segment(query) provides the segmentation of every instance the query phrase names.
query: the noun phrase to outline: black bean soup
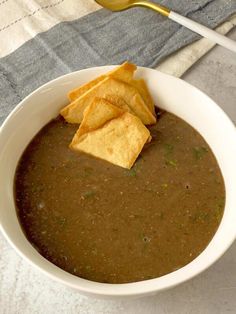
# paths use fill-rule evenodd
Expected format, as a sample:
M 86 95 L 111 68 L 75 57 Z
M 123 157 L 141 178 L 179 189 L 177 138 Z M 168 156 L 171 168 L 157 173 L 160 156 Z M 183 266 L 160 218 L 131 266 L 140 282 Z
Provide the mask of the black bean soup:
M 78 126 L 67 123 L 59 117 L 47 124 L 34 138 L 28 146 L 20 160 L 15 177 L 15 198 L 20 222 L 28 239 L 41 255 L 62 269 L 80 277 L 95 281 L 109 283 L 128 283 L 158 277 L 174 271 L 189 263 L 205 249 L 214 235 L 222 218 L 225 201 L 225 192 L 223 179 L 218 165 L 214 156 L 206 142 L 191 126 L 170 113 L 163 112 L 160 116 L 157 124 L 150 128 L 153 139 L 150 144 L 146 145 L 132 169 L 127 170 L 87 155 L 71 151 L 68 146 Z

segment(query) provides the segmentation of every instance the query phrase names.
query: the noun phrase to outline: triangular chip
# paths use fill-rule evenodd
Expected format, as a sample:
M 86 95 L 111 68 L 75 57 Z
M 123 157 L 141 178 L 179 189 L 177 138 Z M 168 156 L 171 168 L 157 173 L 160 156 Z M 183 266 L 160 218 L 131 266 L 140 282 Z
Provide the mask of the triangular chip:
M 130 84 L 136 88 L 140 94 L 144 101 L 147 106 L 151 112 L 155 115 L 155 107 L 154 102 L 150 93 L 149 92 L 148 88 L 144 79 L 132 79 L 130 82 Z
M 95 97 L 106 98 L 106 95 L 116 95 L 123 99 L 128 105 L 135 114 L 140 118 L 143 123 L 148 125 L 156 123 L 156 118 L 151 112 L 145 104 L 142 98 L 136 89 L 130 85 L 118 80 L 108 77 L 102 81 L 89 90 L 84 94 L 73 102 L 62 109 L 60 113 L 64 117 L 67 122 L 72 123 L 81 123 L 83 116 L 84 109 L 92 102 Z
M 125 101 L 124 99 L 116 95 L 112 94 L 111 95 L 107 94 L 105 98 L 107 100 L 112 104 L 118 107 L 123 110 L 131 113 L 134 114 L 134 113 Z
M 84 114 L 83 119 L 77 132 L 77 136 L 81 136 L 86 133 L 93 131 L 102 126 L 108 121 L 110 120 L 118 117 L 124 113 L 124 111 L 108 102 L 107 100 L 99 98 L 95 98 L 93 102 L 84 110 Z
M 137 67 L 133 64 L 126 62 L 121 65 L 110 71 L 81 86 L 72 90 L 68 93 L 68 98 L 72 101 L 73 101 L 78 98 L 83 94 L 96 85 L 103 80 L 108 76 L 127 82 L 128 82 L 132 79 L 134 72 L 135 71 Z
M 87 133 L 80 136 L 78 130 L 75 135 L 70 146 L 74 150 L 78 150 L 105 160 L 121 167 L 130 169 L 141 151 L 144 145 L 150 137 L 150 132 L 142 123 L 139 118 L 127 112 L 126 112 L 117 118 L 113 119 L 106 123 L 102 127 Z

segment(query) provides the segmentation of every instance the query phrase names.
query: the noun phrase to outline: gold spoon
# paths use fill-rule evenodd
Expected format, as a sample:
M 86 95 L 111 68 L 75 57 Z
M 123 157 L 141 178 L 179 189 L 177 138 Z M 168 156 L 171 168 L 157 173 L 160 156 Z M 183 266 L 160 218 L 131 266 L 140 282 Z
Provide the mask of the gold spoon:
M 195 32 L 228 49 L 232 51 L 236 52 L 236 42 L 228 38 L 205 26 L 198 23 L 175 12 L 166 7 L 149 1 L 129 0 L 94 0 L 99 4 L 105 8 L 109 9 L 112 11 L 120 11 L 129 9 L 137 6 L 141 7 L 145 7 L 153 10 L 163 15 Z

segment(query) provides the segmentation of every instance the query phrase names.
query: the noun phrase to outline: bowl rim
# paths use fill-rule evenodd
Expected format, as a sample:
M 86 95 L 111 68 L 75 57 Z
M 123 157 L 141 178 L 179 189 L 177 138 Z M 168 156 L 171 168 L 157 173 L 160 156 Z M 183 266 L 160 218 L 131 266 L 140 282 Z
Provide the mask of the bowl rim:
M 5 230 L 0 220 L 0 230 L 9 243 L 21 257 L 28 261 L 29 263 L 54 280 L 79 291 L 85 294 L 101 296 L 121 297 L 132 296 L 140 296 L 165 290 L 187 281 L 206 270 L 224 254 L 232 244 L 236 237 L 236 228 L 234 234 L 225 246 L 214 257 L 199 269 L 192 271 L 188 270 L 198 257 L 188 264 L 176 271 L 167 274 L 163 276 L 152 279 L 130 283 L 118 284 L 101 283 L 88 280 L 75 276 L 64 271 L 58 267 L 49 262 L 59 270 L 54 273 L 51 269 L 47 270 L 31 260 L 30 257 L 23 253 L 19 247 L 14 243 Z M 7 127 L 11 120 L 20 108 L 24 106 L 25 102 L 39 92 L 53 85 L 57 82 L 59 82 L 78 74 L 83 76 L 83 73 L 95 71 L 99 69 L 109 70 L 115 67 L 115 65 L 110 66 L 102 66 L 89 68 L 76 71 L 63 75 L 44 84 L 32 92 L 19 103 L 10 113 L 4 121 L 0 129 L 0 137 L 1 139 L 2 130 Z M 162 73 L 156 70 L 143 67 L 138 67 L 138 69 L 143 69 L 144 71 L 157 72 L 161 75 L 171 80 L 175 80 L 183 82 L 187 86 L 201 94 L 206 98 L 208 98 L 229 125 L 233 128 L 236 136 L 236 130 L 234 124 L 222 109 L 208 96 L 197 88 L 179 78 L 174 77 L 170 75 Z M 61 273 L 62 272 L 68 275 L 66 279 L 62 278 Z M 207 247 L 202 251 L 206 251 Z M 181 273 L 185 272 L 185 276 Z M 26 238 L 25 241 L 29 242 Z M 178 276 L 174 275 L 181 274 Z

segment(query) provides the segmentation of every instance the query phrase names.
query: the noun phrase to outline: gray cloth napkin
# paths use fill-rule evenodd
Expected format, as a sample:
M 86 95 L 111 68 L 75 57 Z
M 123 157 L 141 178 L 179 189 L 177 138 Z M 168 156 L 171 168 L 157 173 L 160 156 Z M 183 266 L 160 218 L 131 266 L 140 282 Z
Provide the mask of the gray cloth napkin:
M 26 96 L 35 89 L 48 81 L 66 73 L 88 67 L 109 64 L 119 64 L 125 60 L 129 60 L 141 66 L 154 67 L 167 56 L 199 38 L 196 34 L 148 9 L 135 8 L 124 12 L 112 13 L 103 9 L 71 22 L 63 22 L 55 26 L 46 32 L 39 34 L 9 55 L 0 59 L 0 124 L 4 120 L 8 113 Z M 221 23 L 236 11 L 236 0 L 200 0 L 196 1 L 190 0 L 165 0 L 161 3 L 184 15 L 212 28 Z

